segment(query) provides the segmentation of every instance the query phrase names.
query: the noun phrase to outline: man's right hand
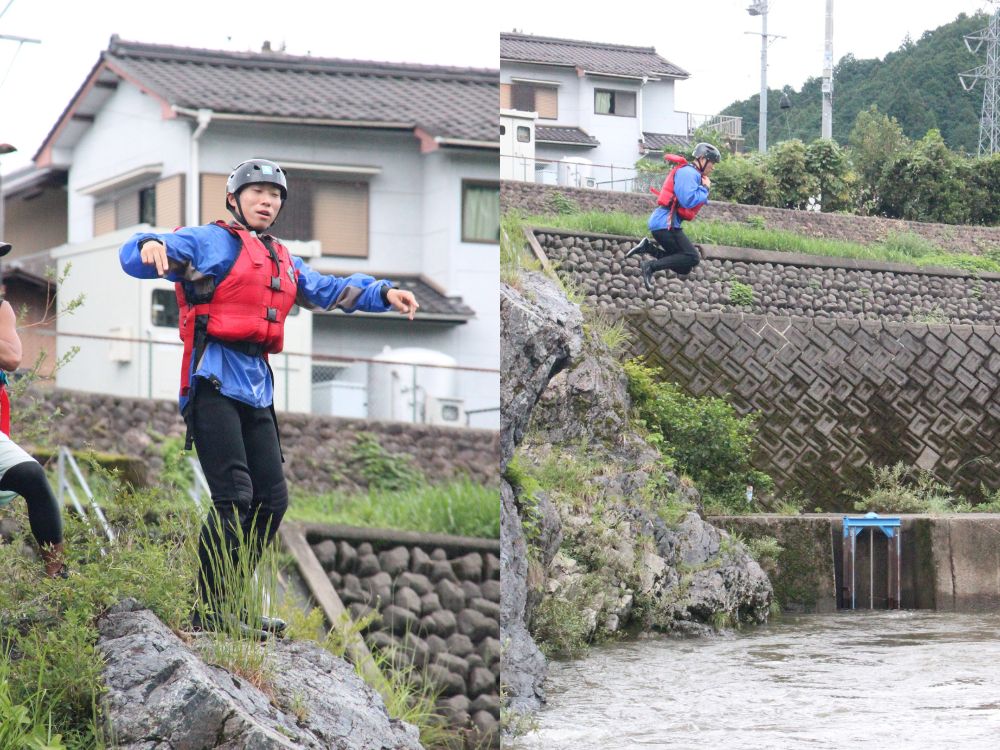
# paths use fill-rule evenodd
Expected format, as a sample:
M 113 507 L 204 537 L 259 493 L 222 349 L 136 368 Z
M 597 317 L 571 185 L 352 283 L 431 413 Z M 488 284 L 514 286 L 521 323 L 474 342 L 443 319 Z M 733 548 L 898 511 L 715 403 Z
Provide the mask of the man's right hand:
M 702 183 L 704 187 L 709 188 L 710 188 L 711 184 L 711 182 L 710 178 L 706 175 L 702 175 Z
M 157 275 L 161 277 L 165 274 L 168 268 L 168 260 L 165 245 L 157 240 L 148 240 L 143 243 L 140 252 L 140 258 L 144 264 L 155 264 Z

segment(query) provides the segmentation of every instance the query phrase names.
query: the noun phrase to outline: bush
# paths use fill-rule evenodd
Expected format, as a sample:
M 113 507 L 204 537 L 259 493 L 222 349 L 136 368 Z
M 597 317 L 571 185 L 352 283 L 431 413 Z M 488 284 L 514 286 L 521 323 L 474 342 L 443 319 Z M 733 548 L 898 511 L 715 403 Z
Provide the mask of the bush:
M 714 397 L 695 397 L 684 394 L 676 384 L 663 381 L 661 373 L 634 360 L 625 363 L 629 391 L 637 417 L 654 436 L 654 441 L 665 455 L 674 461 L 678 471 L 690 476 L 704 495 L 706 504 L 714 504 L 733 514 L 753 511 L 752 502 L 746 498 L 746 485 L 753 485 L 757 492 L 767 492 L 773 485 L 771 477 L 752 468 L 751 457 L 755 432 L 755 415 L 739 417 L 731 405 L 722 399 Z
M 944 513 L 955 512 L 960 501 L 949 487 L 939 482 L 926 470 L 910 467 L 901 461 L 891 466 L 870 467 L 874 485 L 865 493 L 853 493 L 857 499 L 854 505 L 855 510 L 864 512 L 921 513 Z

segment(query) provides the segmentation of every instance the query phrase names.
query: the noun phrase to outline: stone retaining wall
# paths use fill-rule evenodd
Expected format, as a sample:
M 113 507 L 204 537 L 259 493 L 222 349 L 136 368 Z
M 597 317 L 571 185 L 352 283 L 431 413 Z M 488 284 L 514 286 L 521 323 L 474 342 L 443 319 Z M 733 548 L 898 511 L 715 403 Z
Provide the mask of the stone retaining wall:
M 363 482 L 352 465 L 350 454 L 360 432 L 373 434 L 387 454 L 412 457 L 413 464 L 434 483 L 467 475 L 477 482 L 496 486 L 499 461 L 499 431 L 335 418 L 298 413 L 281 413 L 278 417 L 286 475 L 292 487 L 319 492 L 341 489 L 350 490 L 362 488 Z M 139 456 L 146 461 L 153 476 L 162 468 L 161 436 L 184 437 L 184 426 L 175 402 L 120 397 L 59 389 L 39 390 L 30 394 L 40 400 L 43 413 L 51 413 L 58 409 L 64 416 L 54 421 L 46 439 L 47 444 Z M 14 417 L 13 432 L 16 440 L 18 407 L 15 402 L 11 407 Z
M 369 646 L 391 655 L 400 663 L 413 666 L 418 675 L 442 689 L 439 707 L 455 726 L 470 729 L 468 747 L 474 747 L 478 737 L 487 736 L 498 739 L 500 650 L 499 629 L 500 576 L 499 541 L 310 525 L 305 535 L 327 576 L 355 621 L 374 611 L 382 615 L 364 635 Z
M 776 315 L 877 320 L 1000 324 L 1000 274 L 912 266 L 899 264 L 712 246 L 704 246 L 704 261 L 683 281 L 671 272 L 656 274 L 653 293 L 646 290 L 641 279 L 639 258 L 625 259 L 624 254 L 634 245 L 637 238 L 539 229 L 534 234 L 545 255 L 574 286 L 584 292 L 588 305 L 599 308 L 647 307 L 660 311 L 743 311 Z M 736 282 L 751 287 L 753 304 L 736 305 L 732 293 Z
M 1000 247 L 1000 227 L 961 226 L 832 213 L 825 213 L 745 205 L 718 201 L 710 201 L 699 214 L 699 221 L 745 222 L 752 217 L 762 217 L 767 228 L 787 230 L 807 236 L 873 244 L 893 233 L 915 233 L 943 248 L 976 254 Z M 504 212 L 517 208 L 527 215 L 553 213 L 552 195 L 560 194 L 572 200 L 584 211 L 618 211 L 639 215 L 648 215 L 655 206 L 655 197 L 647 193 L 630 193 L 552 186 L 512 181 L 501 181 L 501 205 Z
M 591 307 L 605 310 L 613 320 L 624 315 L 635 333 L 631 355 L 650 358 L 694 395 L 712 394 L 727 397 L 740 414 L 759 413 L 759 438 L 755 466 L 773 476 L 779 490 L 799 490 L 809 498 L 810 508 L 839 509 L 851 506 L 843 491 L 871 485 L 870 467 L 901 461 L 927 470 L 968 497 L 981 498 L 980 486 L 1000 489 L 1000 468 L 993 459 L 1000 423 L 1000 276 L 836 259 L 820 259 L 726 248 L 706 248 L 706 260 L 684 281 L 661 274 L 653 294 L 643 289 L 636 260 L 623 260 L 632 239 L 539 231 L 535 237 L 537 248 L 584 297 Z M 735 280 L 750 285 L 759 304 L 737 307 L 729 297 Z

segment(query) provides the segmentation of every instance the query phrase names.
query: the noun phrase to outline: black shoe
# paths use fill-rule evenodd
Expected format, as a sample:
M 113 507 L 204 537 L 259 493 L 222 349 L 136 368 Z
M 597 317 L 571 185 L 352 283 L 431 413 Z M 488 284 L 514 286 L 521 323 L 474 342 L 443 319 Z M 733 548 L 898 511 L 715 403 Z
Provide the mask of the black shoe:
M 625 255 L 626 259 L 636 254 L 640 254 L 649 252 L 648 248 L 649 242 L 648 238 L 643 238 L 639 243 L 628 251 Z
M 644 261 L 641 265 L 641 271 L 644 284 L 648 291 L 652 291 L 654 287 L 652 277 L 653 271 L 651 261 Z
M 191 630 L 198 632 L 214 632 L 231 633 L 235 631 L 243 637 L 251 638 L 261 641 L 267 641 L 271 634 L 264 630 L 252 627 L 241 621 L 235 623 L 231 625 L 223 617 L 212 614 L 202 615 L 199 611 L 195 611 L 191 618 Z
M 256 618 L 255 626 L 261 630 L 282 637 L 287 627 L 287 623 L 280 618 L 261 615 Z M 243 622 L 251 622 L 251 619 L 245 611 L 242 616 Z

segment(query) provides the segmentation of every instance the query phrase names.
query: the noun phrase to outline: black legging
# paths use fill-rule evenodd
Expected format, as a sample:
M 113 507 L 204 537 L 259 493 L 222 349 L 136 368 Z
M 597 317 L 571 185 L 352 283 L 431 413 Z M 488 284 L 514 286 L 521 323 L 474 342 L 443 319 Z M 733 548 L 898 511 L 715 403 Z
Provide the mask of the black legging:
M 654 237 L 662 248 L 662 253 L 655 253 L 655 259 L 651 261 L 650 267 L 654 272 L 666 269 L 670 269 L 682 276 L 687 275 L 700 261 L 700 256 L 697 250 L 681 229 L 659 229 L 651 231 Z
M 61 511 L 57 500 L 53 493 L 43 469 L 37 461 L 28 460 L 8 468 L 0 481 L 0 490 L 14 491 L 26 499 L 30 527 L 33 535 L 40 546 L 46 546 L 63 542 Z
M 235 564 L 239 541 L 237 521 L 250 550 L 249 571 L 254 569 L 265 545 L 274 537 L 288 504 L 288 495 L 274 414 L 270 408 L 257 408 L 222 395 L 209 381 L 198 379 L 192 406 L 193 434 L 200 463 L 211 491 L 214 513 L 210 510 L 202 530 L 199 545 L 200 572 L 199 589 L 201 599 L 212 606 L 223 594 L 223 581 L 218 580 L 213 562 L 224 551 Z

